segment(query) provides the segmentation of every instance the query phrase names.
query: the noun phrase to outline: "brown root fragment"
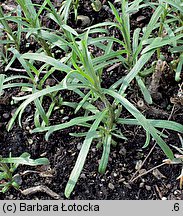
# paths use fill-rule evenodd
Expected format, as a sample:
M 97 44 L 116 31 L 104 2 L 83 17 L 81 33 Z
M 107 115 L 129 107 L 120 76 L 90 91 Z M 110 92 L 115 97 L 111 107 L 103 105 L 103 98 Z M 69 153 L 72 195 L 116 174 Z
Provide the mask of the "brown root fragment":
M 26 196 L 29 195 L 30 195 L 34 194 L 38 192 L 42 192 L 47 194 L 54 199 L 60 199 L 60 195 L 58 195 L 58 194 L 54 192 L 46 186 L 40 185 L 41 186 L 32 187 L 24 190 L 22 191 L 21 189 L 21 193 Z

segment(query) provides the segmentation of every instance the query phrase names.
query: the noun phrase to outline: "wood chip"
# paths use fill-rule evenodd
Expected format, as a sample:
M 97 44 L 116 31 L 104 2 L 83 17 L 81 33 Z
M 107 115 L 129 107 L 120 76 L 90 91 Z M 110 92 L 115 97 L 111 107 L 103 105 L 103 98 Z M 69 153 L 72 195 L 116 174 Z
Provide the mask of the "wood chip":
M 166 176 L 164 176 L 158 169 L 154 169 L 156 170 L 153 170 L 152 174 L 159 180 L 163 178 L 166 178 Z
M 155 184 L 155 188 L 157 192 L 159 197 L 161 200 L 165 200 L 163 197 L 163 196 L 158 186 L 156 185 Z
M 136 163 L 135 169 L 138 170 L 140 170 L 142 166 L 142 160 L 138 160 Z
M 146 19 L 146 17 L 144 16 L 140 16 L 138 17 L 137 18 L 137 22 L 140 22 Z
M 42 192 L 47 194 L 54 199 L 60 199 L 60 195 L 58 195 L 58 194 L 54 192 L 46 186 L 40 185 L 41 186 L 32 187 L 24 190 L 22 191 L 21 189 L 21 193 L 26 196 L 29 195 L 36 194 L 34 193 Z

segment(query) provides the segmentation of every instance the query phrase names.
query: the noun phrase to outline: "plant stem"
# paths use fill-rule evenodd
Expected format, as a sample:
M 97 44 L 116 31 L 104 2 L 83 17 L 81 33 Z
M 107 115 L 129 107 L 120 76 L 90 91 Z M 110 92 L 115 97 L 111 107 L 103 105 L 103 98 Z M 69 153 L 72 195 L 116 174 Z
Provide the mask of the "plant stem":
M 53 57 L 53 56 L 50 50 L 48 45 L 44 39 L 40 38 L 38 38 L 38 40 L 43 48 L 47 54 L 48 56 Z
M 102 93 L 100 96 L 100 97 L 102 101 L 105 105 L 105 106 L 109 111 L 109 121 L 107 121 L 107 127 L 108 131 L 111 131 L 112 130 L 115 118 L 114 110 L 113 107 L 108 100 L 105 95 L 105 94 Z
M 2 19 L 1 21 L 0 19 L 0 24 L 1 22 L 4 27 L 4 29 L 9 36 L 10 37 L 13 39 L 17 50 L 19 50 L 19 47 L 16 36 L 13 34 L 12 30 L 9 26 L 7 21 Z M 0 18 L 4 18 L 4 14 L 1 5 L 0 8 Z
M 158 34 L 158 37 L 162 37 L 163 33 L 163 25 L 165 21 L 165 19 L 167 15 L 168 4 L 166 4 L 165 7 L 164 12 L 161 16 L 160 26 Z M 160 58 L 161 51 L 160 48 L 157 48 L 157 59 L 161 59 Z

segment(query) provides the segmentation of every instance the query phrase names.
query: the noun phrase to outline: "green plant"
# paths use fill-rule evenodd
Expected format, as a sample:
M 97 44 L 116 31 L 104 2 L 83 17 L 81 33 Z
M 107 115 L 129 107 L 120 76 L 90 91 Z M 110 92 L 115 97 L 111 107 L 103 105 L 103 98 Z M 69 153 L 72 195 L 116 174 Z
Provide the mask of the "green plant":
M 61 17 L 61 18 L 64 22 L 66 25 L 69 15 L 69 13 L 71 9 L 71 7 L 73 7 L 75 16 L 75 20 L 77 20 L 77 16 L 78 12 L 77 14 L 79 4 L 79 0 L 65 0 L 62 4 L 62 5 L 59 11 L 60 11 Z
M 136 29 L 133 34 L 133 40 L 131 39 L 130 30 L 130 15 L 133 11 L 146 6 L 146 4 L 139 5 L 143 1 L 134 1 L 129 6 L 128 2 L 123 0 L 121 5 L 122 17 L 111 3 L 111 7 L 118 23 L 109 22 L 98 24 L 89 28 L 84 33 L 79 34 L 73 29 L 62 22 L 54 8 L 51 6 L 50 1 L 46 1 L 50 7 L 48 16 L 60 26 L 61 32 L 55 31 L 48 29 L 43 29 L 39 25 L 39 30 L 34 33 L 40 36 L 50 48 L 57 47 L 64 51 L 65 55 L 57 59 L 52 55 L 42 50 L 37 51 L 37 53 L 27 53 L 21 54 L 15 49 L 11 49 L 11 51 L 25 69 L 32 83 L 24 86 L 29 94 L 19 97 L 12 97 L 16 102 L 23 101 L 18 108 L 9 123 L 8 130 L 12 129 L 15 119 L 18 117 L 20 127 L 23 113 L 25 109 L 33 101 L 36 107 L 36 111 L 34 116 L 35 128 L 32 132 L 46 132 L 45 138 L 48 139 L 53 132 L 77 125 L 86 129 L 87 132 L 70 134 L 73 136 L 83 137 L 84 141 L 66 187 L 65 192 L 66 197 L 70 196 L 77 182 L 87 157 L 91 144 L 95 140 L 98 148 L 104 148 L 98 169 L 100 173 L 104 173 L 107 167 L 111 146 L 115 144 L 115 137 L 125 140 L 123 133 L 118 125 L 128 124 L 139 125 L 143 127 L 146 134 L 146 141 L 143 147 L 148 147 L 152 138 L 154 139 L 168 158 L 173 161 L 174 156 L 171 150 L 164 140 L 167 136 L 160 131 L 159 128 L 164 128 L 176 131 L 180 133 L 183 132 L 183 126 L 177 123 L 163 120 L 146 119 L 144 115 L 126 98 L 126 90 L 129 86 L 132 80 L 136 79 L 147 102 L 152 104 L 152 100 L 148 91 L 144 84 L 140 73 L 142 69 L 159 47 L 161 47 L 180 39 L 181 35 L 169 38 L 152 37 L 153 31 L 161 25 L 158 22 L 164 10 L 162 6 L 154 4 L 155 11 L 147 27 L 143 29 L 143 35 L 140 39 L 140 33 L 141 29 Z M 65 105 L 73 108 L 76 114 L 81 108 L 85 115 L 74 118 L 67 122 L 55 125 L 50 125 L 49 118 L 54 110 L 56 95 L 61 95 L 59 106 Z M 102 87 L 102 75 L 105 67 L 117 62 L 121 62 L 128 71 L 127 75 L 121 78 L 107 89 Z M 108 33 L 102 26 L 117 27 L 122 33 L 123 41 L 110 37 L 105 36 L 97 38 L 92 38 L 92 33 Z M 44 87 L 45 80 L 55 72 L 64 74 L 64 78 L 56 85 L 52 87 Z M 81 97 L 80 102 L 66 101 L 62 100 L 62 90 L 72 91 Z M 96 57 L 89 52 L 89 44 L 101 50 L 103 55 Z M 0 75 L 0 90 L 7 88 L 7 79 L 4 75 Z M 134 119 L 123 119 L 119 117 L 125 108 L 132 115 Z M 43 106 L 44 97 L 50 97 L 52 100 L 50 108 L 46 111 Z M 118 43 L 124 48 L 121 50 L 113 51 L 113 43 Z M 67 1 L 67 6 L 61 9 L 68 11 L 70 7 L 71 1 Z M 41 72 L 46 69 L 46 74 L 41 78 Z M 12 88 L 16 86 L 16 83 L 11 83 Z M 41 61 L 41 67 L 36 64 Z M 12 63 L 10 62 L 6 69 Z
M 5 44 L 9 44 L 7 45 L 14 43 L 17 49 L 19 50 L 20 44 L 20 34 L 15 34 L 14 33 L 9 25 L 7 21 L 8 17 L 9 18 L 11 17 L 8 15 L 5 16 L 2 9 L 1 4 L 0 7 L 0 24 L 2 25 L 1 30 L 2 33 L 2 30 L 6 32 L 7 36 L 7 40 L 2 40 L 1 43 Z M 17 14 L 20 14 L 20 8 L 17 9 Z M 18 27 L 18 29 L 17 33 L 18 33 L 20 29 Z
M 172 23 L 178 20 L 182 23 L 182 21 L 180 21 L 180 17 L 173 16 L 173 19 L 166 19 L 168 15 L 172 18 L 171 13 L 173 11 L 168 9 L 167 1 L 159 1 L 158 7 L 155 10 L 152 16 L 148 25 L 143 29 L 138 28 L 134 30 L 132 39 L 130 33 L 130 14 L 142 7 L 146 7 L 147 3 L 139 4 L 143 1 L 134 1 L 130 3 L 125 0 L 121 0 L 121 15 L 117 10 L 112 3 L 109 3 L 114 14 L 116 19 L 117 23 L 109 23 L 109 25 L 114 26 L 120 30 L 123 38 L 124 43 L 124 47 L 127 53 L 125 64 L 130 72 L 127 75 L 123 81 L 121 87 L 120 94 L 123 94 L 131 81 L 135 78 L 138 84 L 146 102 L 149 104 L 152 104 L 152 99 L 149 91 L 143 82 L 143 78 L 140 74 L 142 68 L 151 58 L 153 54 L 157 50 L 157 59 L 161 58 L 160 52 L 161 48 L 167 45 L 175 46 L 182 43 L 182 40 L 180 40 L 183 36 L 181 32 L 181 28 L 177 30 L 177 29 L 174 30 L 174 34 L 169 25 L 170 21 Z M 176 70 L 176 74 L 175 79 L 180 81 L 180 73 L 182 66 L 182 58 L 180 54 L 180 60 Z M 169 4 L 173 6 L 181 12 L 182 10 L 180 0 L 175 5 L 172 1 L 168 1 Z M 158 37 L 154 37 L 153 32 L 157 29 L 158 33 Z M 167 36 L 163 35 L 164 29 L 166 29 L 168 33 Z M 141 30 L 144 36 L 140 37 L 140 34 Z M 179 50 L 182 50 L 181 47 L 178 46 Z M 150 3 L 151 8 L 154 4 Z M 178 48 L 176 46 L 175 50 Z M 139 59 L 139 54 L 141 56 Z M 157 21 L 160 19 L 160 22 Z M 146 45 L 146 48 L 143 46 Z
M 72 53 L 72 62 L 74 69 L 69 68 L 65 77 L 58 85 L 41 90 L 32 94 L 17 98 L 14 99 L 19 100 L 24 100 L 15 113 L 9 124 L 8 130 L 12 128 L 13 123 L 19 114 L 19 123 L 21 126 L 21 117 L 24 110 L 28 104 L 45 95 L 55 92 L 65 90 L 71 90 L 80 95 L 83 98 L 79 104 L 73 104 L 73 108 L 75 108 L 75 112 L 82 108 L 86 111 L 84 116 L 75 118 L 66 123 L 59 124 L 57 125 L 44 127 L 44 126 L 34 129 L 33 132 L 42 132 L 47 131 L 45 136 L 47 140 L 51 133 L 76 125 L 80 125 L 89 129 L 87 133 L 81 133 L 76 136 L 84 136 L 85 138 L 77 160 L 66 187 L 65 192 L 66 197 L 69 197 L 78 179 L 84 165 L 91 144 L 94 139 L 98 140 L 98 146 L 103 146 L 103 152 L 99 167 L 99 172 L 104 173 L 106 169 L 111 146 L 114 137 L 125 139 L 121 131 L 116 129 L 118 124 L 124 124 L 124 122 L 119 120 L 119 116 L 121 113 L 121 105 L 129 111 L 136 119 L 132 120 L 126 120 L 130 125 L 130 121 L 134 124 L 139 124 L 145 129 L 147 138 L 144 147 L 149 145 L 151 136 L 154 138 L 167 156 L 171 159 L 174 157 L 172 152 L 168 146 L 160 136 L 167 137 L 155 128 L 159 127 L 174 130 L 179 132 L 183 132 L 183 126 L 177 123 L 169 124 L 169 121 L 163 121 L 159 120 L 153 124 L 153 120 L 146 119 L 125 97 L 120 95 L 115 88 L 105 89 L 101 87 L 100 70 L 104 68 L 104 59 L 107 60 L 111 58 L 111 56 L 115 57 L 122 53 L 119 52 L 107 54 L 93 59 L 87 48 L 88 34 L 87 32 L 80 42 L 76 42 L 73 36 Z M 51 65 L 55 67 L 59 70 L 61 70 L 59 61 L 47 56 L 39 54 L 39 60 Z M 27 59 L 36 60 L 38 59 L 36 54 L 23 54 L 20 58 Z M 96 100 L 102 103 L 102 109 L 93 105 Z M 86 89 L 88 93 L 84 95 L 81 89 Z M 113 102 L 109 100 L 108 95 L 113 98 Z M 114 104 L 116 100 L 118 104 Z
M 4 158 L 0 157 L 0 192 L 4 193 L 8 191 L 11 187 L 14 187 L 15 189 L 19 189 L 20 183 L 21 180 L 19 175 L 18 174 L 14 174 L 17 169 L 19 165 L 27 165 L 32 166 L 45 165 L 49 164 L 49 163 L 48 159 L 44 158 L 34 159 L 36 160 L 31 159 L 29 153 L 24 152 L 24 153 L 19 156 L 21 157 L 13 157 L 12 158 L 11 153 L 8 158 Z

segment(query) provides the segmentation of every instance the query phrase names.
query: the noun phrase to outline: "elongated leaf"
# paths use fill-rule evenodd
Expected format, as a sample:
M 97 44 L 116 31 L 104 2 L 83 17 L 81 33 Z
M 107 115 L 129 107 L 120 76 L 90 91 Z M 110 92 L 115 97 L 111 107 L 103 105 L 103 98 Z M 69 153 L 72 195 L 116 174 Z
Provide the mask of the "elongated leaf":
M 175 79 L 176 81 L 180 81 L 181 80 L 180 76 L 183 68 L 183 53 L 182 53 L 179 58 L 179 62 L 178 65 L 176 69 Z
M 13 80 L 16 79 L 29 79 L 27 80 L 31 79 L 27 76 L 21 75 L 14 75 L 16 76 L 11 76 L 6 78 L 4 81 L 4 82 L 8 82 Z
M 111 6 L 112 11 L 114 14 L 117 21 L 122 24 L 122 20 L 120 16 L 118 11 L 117 10 L 111 2 L 109 2 L 110 8 Z
M 4 74 L 0 74 L 0 96 L 3 88 L 3 84 L 5 79 L 5 75 Z
M 167 144 L 164 141 L 157 133 L 157 131 L 152 125 L 133 105 L 127 99 L 123 97 L 119 94 L 111 90 L 104 89 L 104 92 L 112 96 L 120 102 L 130 113 L 134 116 L 147 132 L 149 132 L 153 138 L 154 138 L 165 154 L 169 159 L 173 159 L 174 157 L 174 156 L 171 150 Z
M 78 36 L 78 34 L 74 29 L 69 26 L 65 24 L 64 25 L 63 23 L 62 28 L 66 30 L 72 34 L 76 36 Z
M 139 35 L 141 30 L 142 29 L 139 28 L 135 29 L 135 30 L 133 34 L 133 44 L 132 45 L 134 55 L 136 51 L 138 46 L 139 40 Z
M 103 150 L 102 157 L 100 161 L 99 167 L 98 169 L 99 173 L 104 174 L 106 170 L 108 162 L 110 152 L 111 140 L 111 134 L 106 134 L 104 139 L 103 142 Z
M 92 92 L 88 92 L 78 104 L 75 110 L 75 112 L 76 114 L 88 99 L 90 97 L 91 93 Z
M 127 75 L 124 79 L 123 82 L 122 86 L 120 88 L 119 94 L 124 94 L 124 93 L 126 89 L 130 83 L 135 77 L 146 63 L 151 57 L 155 51 L 156 50 L 153 50 L 149 52 L 144 55 L 141 56 L 132 69 Z
M 37 128 L 32 131 L 32 133 L 39 132 L 41 132 L 48 131 L 49 135 L 52 133 L 56 131 L 61 130 L 66 128 L 71 127 L 75 125 L 76 125 L 87 122 L 88 121 L 94 120 L 98 114 L 94 115 L 85 117 L 77 117 L 73 119 L 68 122 L 64 123 L 51 126 L 41 128 Z M 47 138 L 48 136 L 48 135 L 46 136 Z
M 96 119 L 89 130 L 84 141 L 79 154 L 77 160 L 69 178 L 69 180 L 66 186 L 65 191 L 65 196 L 68 198 L 73 190 L 79 177 L 82 170 L 87 156 L 93 139 L 93 133 L 96 133 L 96 131 L 100 123 L 106 114 L 107 110 L 102 111 L 104 112 L 99 113 L 96 117 Z
M 181 12 L 183 15 L 183 9 L 182 2 L 180 1 L 166 0 L 164 0 L 162 1 L 171 5 Z
M 156 26 L 157 22 L 164 10 L 163 6 L 161 5 L 159 5 L 153 14 L 149 23 L 147 26 L 142 38 L 141 39 L 141 40 L 134 56 L 134 59 L 137 58 L 142 49 L 142 47 L 143 41 L 148 39 L 151 33 L 154 29 L 155 26 L 156 28 L 159 26 L 156 27 L 155 24 Z
M 13 124 L 19 113 L 22 114 L 25 109 L 29 103 L 30 103 L 35 100 L 35 99 L 45 95 L 48 94 L 49 94 L 55 91 L 63 90 L 66 88 L 62 86 L 64 85 L 59 84 L 61 85 L 59 85 L 55 86 L 44 89 L 31 95 L 24 96 L 22 97 L 18 97 L 22 100 L 25 100 L 18 108 L 9 122 L 8 127 L 8 131 L 12 128 Z M 86 86 L 80 85 L 71 85 L 67 88 L 71 90 L 72 90 L 76 88 L 83 88 L 81 87 L 87 88 Z M 19 121 L 20 127 L 21 125 Z
M 150 143 L 150 137 L 151 139 L 150 134 L 147 130 L 146 132 L 146 141 L 142 148 L 144 148 L 148 147 Z
M 34 77 L 30 69 L 30 66 L 29 68 L 26 62 L 22 57 L 22 56 L 19 52 L 19 51 L 13 48 L 11 48 L 9 49 L 20 62 L 25 69 L 27 73 L 31 79 L 32 80 L 34 80 Z M 6 68 L 7 70 L 8 65 Z
M 34 102 L 36 106 L 38 112 L 41 117 L 47 126 L 49 123 L 49 119 L 48 119 L 44 109 L 39 99 L 38 98 L 34 100 Z
M 183 125 L 182 125 L 179 123 L 173 122 L 175 121 L 161 120 L 147 119 L 150 123 L 151 124 L 156 128 L 156 127 L 159 128 L 165 128 L 171 130 L 173 130 L 180 133 L 183 133 Z M 116 121 L 121 124 L 136 125 L 140 125 L 139 121 L 136 119 L 124 119 L 120 118 Z
M 52 65 L 53 66 L 58 70 L 62 71 L 67 72 L 67 73 L 71 71 L 72 69 L 68 66 L 53 58 L 45 55 L 44 54 L 30 53 L 26 53 L 21 56 L 24 59 L 28 59 L 44 62 L 48 64 L 48 65 Z
M 152 99 L 151 95 L 149 91 L 140 77 L 137 75 L 136 78 L 138 84 L 145 100 L 148 104 L 152 104 Z
M 148 46 L 144 49 L 143 48 L 142 54 L 144 54 L 154 49 L 156 49 L 160 47 L 162 47 L 169 44 L 173 43 L 178 40 L 178 39 L 183 38 L 183 34 L 181 34 L 176 36 L 175 36 L 169 39 L 156 38 L 152 43 L 154 44 L 152 46 L 152 44 Z M 155 41 L 156 39 L 156 43 Z
M 34 166 L 41 165 L 45 165 L 49 164 L 49 162 L 47 158 L 43 158 L 35 159 L 35 160 L 30 158 L 30 154 L 25 152 L 26 153 L 24 153 L 19 157 L 2 158 L 0 159 L 0 163 L 12 163 L 25 165 Z
M 65 0 L 65 2 L 63 2 L 62 11 L 62 12 L 61 16 L 64 21 L 64 23 L 67 23 L 68 18 L 69 14 L 69 12 L 72 2 L 72 0 Z
M 20 87 L 33 87 L 33 84 L 27 83 L 11 83 L 9 84 L 4 84 L 2 88 L 3 89 L 11 88 Z

